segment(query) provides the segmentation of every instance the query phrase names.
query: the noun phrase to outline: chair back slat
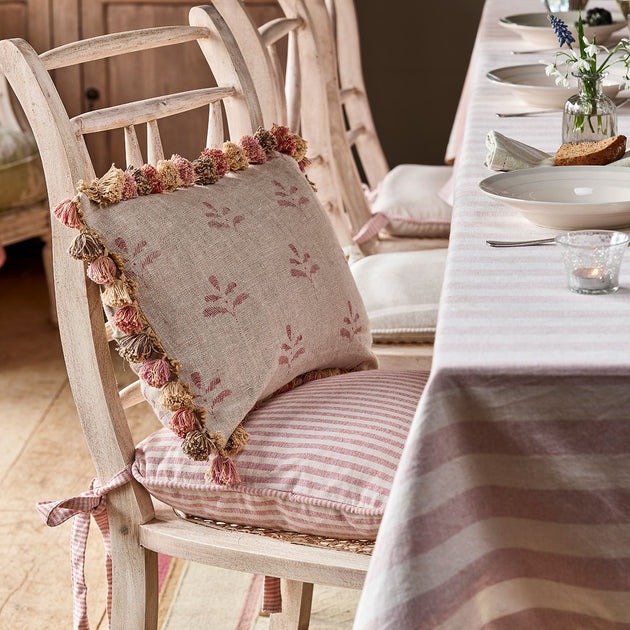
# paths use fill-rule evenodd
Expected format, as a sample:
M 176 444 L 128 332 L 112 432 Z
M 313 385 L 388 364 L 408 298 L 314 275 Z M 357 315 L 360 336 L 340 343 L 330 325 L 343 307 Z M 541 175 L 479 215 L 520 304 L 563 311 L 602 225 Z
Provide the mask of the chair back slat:
M 220 102 L 215 102 L 210 104 L 209 109 L 209 115 L 207 131 L 207 140 L 206 145 L 209 147 L 219 146 L 223 139 L 225 134 L 224 130 L 223 109 Z
M 146 125 L 147 133 L 147 162 L 155 166 L 159 161 L 164 159 L 164 152 L 157 121 L 158 120 L 149 120 Z
M 353 97 L 360 96 L 361 94 L 360 90 L 354 86 L 349 86 L 351 87 L 346 87 L 340 90 L 339 94 L 341 102 L 344 104 L 348 101 Z
M 287 121 L 289 128 L 297 131 L 301 131 L 300 119 L 301 115 L 301 83 L 302 79 L 300 71 L 298 44 L 297 36 L 295 31 L 290 31 L 288 35 L 287 65 L 286 69 L 284 90 L 287 104 Z
M 201 107 L 236 94 L 236 90 L 232 87 L 214 87 L 194 90 L 156 97 L 144 100 L 83 113 L 71 119 L 77 133 L 87 134 L 105 131 L 165 118 Z
M 367 128 L 363 125 L 358 126 L 358 127 L 350 129 L 346 132 L 346 136 L 349 144 L 353 146 L 357 143 L 358 139 L 367 134 Z
M 301 26 L 302 22 L 299 18 L 277 18 L 259 27 L 259 31 L 265 46 L 269 47 L 276 43 L 297 28 Z
M 136 166 L 144 164 L 144 162 L 141 151 L 136 131 L 134 125 L 129 125 L 124 128 L 125 153 L 126 166 Z
M 210 32 L 202 27 L 180 26 L 161 27 L 110 34 L 87 39 L 61 46 L 42 53 L 40 57 L 45 68 L 50 70 L 107 58 L 118 55 L 140 51 L 163 46 L 179 44 L 209 36 Z

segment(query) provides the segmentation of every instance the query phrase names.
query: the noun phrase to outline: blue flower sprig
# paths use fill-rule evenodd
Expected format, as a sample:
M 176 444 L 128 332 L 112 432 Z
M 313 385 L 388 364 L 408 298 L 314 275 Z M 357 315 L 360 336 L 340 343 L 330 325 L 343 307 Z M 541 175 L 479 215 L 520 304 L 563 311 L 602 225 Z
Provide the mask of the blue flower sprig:
M 552 27 L 558 39 L 560 48 L 565 42 L 570 49 L 572 43 L 576 42 L 574 38 L 565 22 L 561 19 L 554 15 L 549 14 L 548 17 Z

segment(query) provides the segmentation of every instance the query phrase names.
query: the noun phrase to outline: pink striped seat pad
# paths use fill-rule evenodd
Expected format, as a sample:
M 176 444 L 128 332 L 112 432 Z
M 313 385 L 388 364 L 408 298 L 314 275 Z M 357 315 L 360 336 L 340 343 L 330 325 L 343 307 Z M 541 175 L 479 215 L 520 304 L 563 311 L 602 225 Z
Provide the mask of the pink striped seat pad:
M 214 485 L 204 478 L 209 463 L 190 460 L 181 451 L 180 440 L 171 430 L 163 429 L 151 435 L 137 446 L 133 475 L 153 496 L 185 513 L 221 521 L 342 538 L 375 539 L 398 462 L 420 397 L 428 377 L 428 372 L 372 370 L 349 373 L 310 382 L 274 397 L 249 414 L 244 424 L 250 435 L 247 447 L 233 457 L 242 481 L 230 486 Z

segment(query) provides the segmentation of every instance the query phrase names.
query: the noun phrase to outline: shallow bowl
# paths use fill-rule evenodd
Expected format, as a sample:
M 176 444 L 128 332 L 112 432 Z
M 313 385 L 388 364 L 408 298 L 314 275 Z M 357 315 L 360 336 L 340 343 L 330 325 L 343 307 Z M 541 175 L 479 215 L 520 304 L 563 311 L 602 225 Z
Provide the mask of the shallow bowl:
M 487 77 L 493 84 L 503 86 L 527 104 L 537 107 L 541 107 L 562 109 L 568 98 L 577 92 L 577 81 L 576 77 L 570 77 L 570 87 L 556 85 L 554 77 L 546 76 L 544 64 L 530 64 L 526 65 L 511 66 L 495 69 L 487 73 Z M 603 85 L 603 93 L 613 99 L 624 86 L 618 76 L 609 76 L 604 78 Z
M 609 166 L 564 166 L 560 167 L 541 167 L 501 173 L 486 178 L 478 185 L 486 195 L 516 209 L 528 220 L 539 226 L 565 230 L 622 228 L 630 226 L 630 168 Z
M 540 48 L 558 48 L 558 41 L 546 13 L 528 13 L 507 16 L 499 20 L 500 24 L 512 30 L 533 46 Z M 612 34 L 616 31 L 626 27 L 626 21 L 619 15 L 613 15 L 613 22 L 609 25 L 592 26 L 584 25 L 584 34 L 591 42 L 594 35 L 598 44 L 605 44 Z M 569 11 L 553 13 L 565 22 L 577 42 L 577 23 L 579 11 Z

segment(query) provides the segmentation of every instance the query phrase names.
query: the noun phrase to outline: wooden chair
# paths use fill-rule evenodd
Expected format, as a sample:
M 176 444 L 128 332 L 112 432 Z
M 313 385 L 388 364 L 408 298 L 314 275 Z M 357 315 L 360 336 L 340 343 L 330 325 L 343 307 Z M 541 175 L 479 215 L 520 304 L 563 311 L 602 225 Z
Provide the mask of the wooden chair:
M 226 20 L 238 43 L 255 83 L 266 126 L 276 121 L 299 123 L 302 133 L 309 143 L 309 155 L 313 161 L 310 172 L 318 187 L 318 196 L 327 209 L 341 243 L 349 254 L 352 269 L 370 313 L 377 313 L 372 322 L 375 333 L 374 348 L 382 367 L 430 368 L 436 314 L 446 251 L 443 239 L 397 239 L 404 251 L 379 254 L 372 248 L 373 255 L 355 262 L 351 215 L 364 212 L 367 207 L 359 176 L 345 132 L 331 134 L 331 128 L 342 129 L 343 117 L 339 96 L 331 23 L 323 1 L 280 0 L 285 16 L 258 28 L 241 0 L 213 0 L 213 4 Z M 280 63 L 277 47 L 286 35 L 288 58 L 286 67 Z M 409 307 L 404 301 L 413 291 L 413 306 Z M 381 315 L 389 308 L 396 312 L 393 316 Z M 338 168 L 343 161 L 345 169 Z M 394 326 L 388 324 L 393 318 Z
M 44 177 L 39 158 L 31 136 L 23 130 L 13 110 L 7 85 L 4 76 L 0 76 L 0 133 L 10 134 L 15 140 L 12 144 L 21 146 L 20 157 L 0 164 L 0 246 L 6 246 L 34 238 L 40 239 L 43 243 L 42 258 L 50 299 L 50 320 L 56 323 L 56 312 L 54 298 L 50 225 L 48 204 L 46 199 Z
M 340 102 L 344 115 L 340 117 L 334 107 L 330 123 L 335 145 L 335 156 L 338 160 L 338 170 L 345 193 L 353 232 L 356 236 L 373 217 L 368 203 L 359 196 L 356 182 L 358 175 L 351 167 L 351 159 L 355 157 L 371 191 L 381 190 L 390 197 L 390 201 L 375 204 L 376 211 L 395 214 L 397 206 L 413 203 L 408 196 L 404 199 L 396 188 L 407 187 L 417 192 L 418 200 L 412 211 L 420 218 L 426 213 L 421 204 L 438 204 L 442 208 L 448 194 L 449 181 L 453 174 L 451 166 L 407 165 L 398 166 L 395 172 L 391 170 L 379 139 L 372 115 L 362 70 L 359 27 L 353 0 L 326 0 L 334 37 L 334 46 L 339 88 L 337 94 L 331 89 L 332 97 Z M 447 246 L 448 238 L 400 238 L 368 229 L 361 246 L 362 251 L 371 253 Z M 348 147 L 354 148 L 354 155 L 350 154 Z M 426 234 L 432 235 L 429 228 Z M 344 139 L 348 146 L 344 148 Z
M 196 107 L 210 106 L 207 135 L 200 134 L 200 146 L 220 146 L 225 135 L 220 114 L 223 106 L 232 139 L 254 132 L 262 122 L 261 110 L 247 67 L 226 24 L 212 6 L 191 9 L 190 26 L 165 27 L 108 35 L 61 46 L 39 55 L 22 39 L 0 41 L 0 66 L 21 103 L 38 144 L 46 176 L 50 203 L 56 217 L 62 215 L 79 182 L 94 182 L 95 174 L 85 135 L 111 129 L 123 129 L 128 166 L 145 163 L 135 130 L 138 125 L 147 124 L 147 164 L 159 165 L 164 156 L 157 121 Z M 93 512 L 100 525 L 110 530 L 112 567 L 111 627 L 117 630 L 156 628 L 157 606 L 157 552 L 237 570 L 283 578 L 284 612 L 272 615 L 271 628 L 307 628 L 313 582 L 361 589 L 370 556 L 334 548 L 334 541 L 328 541 L 327 548 L 292 543 L 295 536 L 260 537 L 246 528 L 204 527 L 193 519 L 179 519 L 168 506 L 153 501 L 145 489 L 133 480 L 108 491 L 106 516 L 98 489 L 61 505 Z M 67 255 L 68 243 L 74 232 L 68 226 L 81 214 L 75 206 L 76 218 L 53 221 L 53 241 L 59 326 L 71 388 L 85 435 L 101 486 L 109 489 L 108 480 L 130 481 L 123 473 L 134 459 L 134 447 L 124 410 L 141 400 L 138 382 L 118 393 L 108 344 L 113 330 L 105 326 L 99 287 L 85 278 L 85 267 Z M 139 101 L 85 113 L 69 119 L 51 77 L 53 69 L 196 39 L 207 59 L 218 86 Z M 361 330 L 356 324 L 359 313 L 351 310 L 347 325 L 353 330 L 341 329 L 342 342 Z M 51 524 L 69 517 L 63 506 L 59 518 L 51 505 L 42 508 Z M 410 423 L 420 390 L 417 384 L 405 404 Z M 85 197 L 79 197 L 82 210 L 87 212 Z M 380 379 L 380 371 L 368 373 Z

